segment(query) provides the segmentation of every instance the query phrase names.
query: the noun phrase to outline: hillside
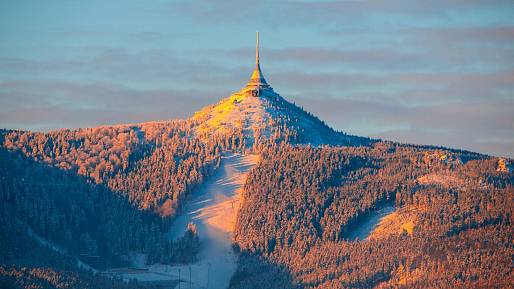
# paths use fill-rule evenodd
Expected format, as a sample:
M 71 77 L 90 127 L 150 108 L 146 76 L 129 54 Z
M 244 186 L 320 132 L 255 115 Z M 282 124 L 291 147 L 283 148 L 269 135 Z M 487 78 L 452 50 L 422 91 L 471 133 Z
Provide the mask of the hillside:
M 2 240 L 14 229 L 21 232 L 33 231 L 44 239 L 65 249 L 71 258 L 77 258 L 100 270 L 117 266 L 129 266 L 138 254 L 145 254 L 149 263 L 175 263 L 190 260 L 196 252 L 188 249 L 191 239 L 168 240 L 167 236 L 172 219 L 187 200 L 191 192 L 216 170 L 223 151 L 230 148 L 224 144 L 201 142 L 193 137 L 188 137 L 189 131 L 184 121 L 169 122 L 94 128 L 43 133 L 15 131 L 5 131 L 1 133 L 0 164 L 1 185 L 0 190 L 2 223 L 13 225 L 6 231 L 2 231 Z M 1 265 L 38 267 L 38 262 L 12 252 L 18 252 L 20 244 L 30 236 L 14 235 L 11 242 L 3 243 L 0 258 Z M 55 261 L 47 260 L 50 265 Z
M 304 148 L 285 145 L 275 150 L 264 150 L 261 165 L 251 172 L 245 185 L 243 205 L 240 210 L 234 238 L 243 254 L 230 288 L 510 288 L 514 280 L 512 259 L 513 247 L 514 174 L 499 170 L 500 159 L 471 153 L 397 145 L 389 143 L 376 143 L 373 147 L 323 148 Z M 361 241 L 355 239 L 355 233 L 367 224 L 369 217 L 393 207 L 395 212 L 387 215 L 369 237 Z M 460 180 L 459 186 L 448 187 L 446 183 L 423 181 L 426 174 L 448 176 Z
M 245 146 L 251 147 L 256 143 L 261 143 L 268 139 L 274 142 L 284 141 L 289 143 L 304 144 L 310 144 L 316 146 L 329 144 L 336 145 L 356 145 L 370 143 L 370 139 L 348 135 L 335 131 L 318 118 L 289 102 L 270 88 L 262 90 L 258 97 L 252 96 L 252 90 L 246 87 L 215 104 L 202 109 L 193 116 L 192 120 L 196 125 L 194 129 L 199 137 L 215 134 L 225 136 L 239 133 L 243 135 Z

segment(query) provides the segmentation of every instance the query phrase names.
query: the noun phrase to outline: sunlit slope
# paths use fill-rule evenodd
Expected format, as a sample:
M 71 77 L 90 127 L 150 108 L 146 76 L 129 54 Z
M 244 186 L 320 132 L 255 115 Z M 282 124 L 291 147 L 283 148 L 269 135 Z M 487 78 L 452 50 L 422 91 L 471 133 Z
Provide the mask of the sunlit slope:
M 283 140 L 294 143 L 318 145 L 327 144 L 362 144 L 371 141 L 365 138 L 350 136 L 332 129 L 319 119 L 301 108 L 287 101 L 272 90 L 264 90 L 260 96 L 252 96 L 251 91 L 244 89 L 222 100 L 216 104 L 205 107 L 192 117 L 192 121 L 196 123 L 195 130 L 198 136 L 223 135 L 228 135 L 236 133 L 242 133 L 247 144 L 251 145 L 260 139 Z

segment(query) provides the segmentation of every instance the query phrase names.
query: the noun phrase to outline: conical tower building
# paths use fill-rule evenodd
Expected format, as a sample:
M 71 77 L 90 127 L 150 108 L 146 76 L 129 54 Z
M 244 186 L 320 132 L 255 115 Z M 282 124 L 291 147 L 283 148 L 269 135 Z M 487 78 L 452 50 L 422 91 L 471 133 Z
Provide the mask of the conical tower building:
M 264 90 L 272 91 L 272 87 L 268 84 L 263 75 L 260 67 L 259 50 L 259 32 L 257 32 L 256 35 L 255 68 L 253 72 L 249 81 L 243 91 L 247 93 L 251 93 L 255 97 L 262 96 Z

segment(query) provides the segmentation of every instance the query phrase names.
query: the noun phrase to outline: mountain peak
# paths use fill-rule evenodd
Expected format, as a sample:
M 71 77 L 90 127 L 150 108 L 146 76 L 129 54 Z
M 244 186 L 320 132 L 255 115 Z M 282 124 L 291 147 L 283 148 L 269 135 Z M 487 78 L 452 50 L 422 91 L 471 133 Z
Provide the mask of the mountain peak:
M 259 36 L 257 32 L 256 57 L 256 65 L 250 80 L 244 88 L 228 97 L 221 100 L 216 104 L 205 107 L 194 115 L 192 119 L 196 124 L 195 129 L 197 134 L 201 136 L 209 136 L 217 134 L 227 135 L 235 133 L 242 133 L 247 145 L 251 145 L 261 138 L 286 140 L 290 142 L 315 145 L 330 144 L 353 144 L 358 138 L 360 143 L 364 138 L 353 137 L 333 130 L 316 117 L 294 104 L 289 102 L 273 90 L 264 78 L 260 67 L 259 50 Z

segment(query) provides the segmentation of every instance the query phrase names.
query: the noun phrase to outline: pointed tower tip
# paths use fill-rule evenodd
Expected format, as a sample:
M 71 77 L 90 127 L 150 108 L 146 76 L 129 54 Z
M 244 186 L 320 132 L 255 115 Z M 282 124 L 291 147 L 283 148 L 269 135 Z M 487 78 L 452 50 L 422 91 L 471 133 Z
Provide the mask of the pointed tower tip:
M 270 87 L 267 83 L 263 76 L 260 68 L 259 49 L 259 33 L 260 32 L 256 31 L 256 51 L 255 68 L 253 72 L 250 80 L 247 85 L 247 89 L 249 87 L 268 88 Z
M 259 65 L 259 31 L 256 31 L 256 65 Z

